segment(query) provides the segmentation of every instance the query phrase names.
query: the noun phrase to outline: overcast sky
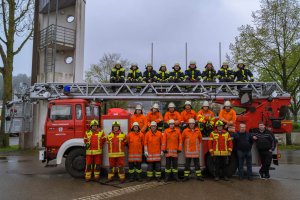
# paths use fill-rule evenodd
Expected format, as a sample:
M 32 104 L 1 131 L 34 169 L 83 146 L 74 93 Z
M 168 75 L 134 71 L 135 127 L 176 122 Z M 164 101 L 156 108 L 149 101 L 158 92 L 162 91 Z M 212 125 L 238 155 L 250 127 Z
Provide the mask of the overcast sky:
M 251 24 L 251 12 L 259 9 L 259 0 L 87 0 L 86 9 L 85 57 L 85 71 L 92 63 L 96 63 L 105 53 L 120 53 L 122 57 L 127 59 L 132 62 L 137 62 L 144 71 L 144 65 L 151 61 L 150 47 L 152 41 L 154 44 L 154 65 L 156 69 L 162 63 L 166 63 L 169 69 L 175 62 L 179 62 L 185 69 L 185 42 L 188 42 L 188 60 L 196 60 L 201 70 L 208 60 L 213 61 L 214 65 L 219 69 L 219 42 L 222 42 L 222 62 L 225 58 L 225 54 L 229 52 L 229 44 L 234 41 L 234 37 L 238 35 L 237 27 L 246 24 Z M 26 46 L 21 54 L 16 57 L 14 74 L 23 73 L 31 74 L 31 64 L 32 40 Z

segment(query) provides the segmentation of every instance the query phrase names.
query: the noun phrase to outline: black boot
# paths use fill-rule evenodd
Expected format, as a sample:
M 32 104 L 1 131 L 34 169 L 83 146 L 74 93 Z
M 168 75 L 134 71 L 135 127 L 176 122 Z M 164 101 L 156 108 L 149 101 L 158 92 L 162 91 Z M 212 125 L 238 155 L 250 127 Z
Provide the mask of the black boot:
M 134 173 L 130 173 L 132 174 L 129 174 L 129 182 L 133 182 L 135 180 Z
M 170 175 L 170 173 L 165 173 L 165 182 L 169 182 L 171 178 Z
M 136 173 L 136 180 L 140 182 L 142 181 L 141 174 L 140 173 Z
M 173 173 L 173 177 L 175 181 L 179 182 L 180 181 L 178 175 L 178 173 Z
M 197 176 L 197 180 L 201 181 L 205 181 L 204 180 L 202 176 Z

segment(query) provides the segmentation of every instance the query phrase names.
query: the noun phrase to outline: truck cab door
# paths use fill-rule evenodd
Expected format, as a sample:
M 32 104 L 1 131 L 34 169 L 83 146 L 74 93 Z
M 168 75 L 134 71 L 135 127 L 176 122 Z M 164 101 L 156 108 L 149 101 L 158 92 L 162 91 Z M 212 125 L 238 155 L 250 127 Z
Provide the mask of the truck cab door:
M 60 146 L 67 140 L 74 138 L 74 131 L 75 133 L 74 124 L 74 105 L 70 104 L 54 104 L 52 105 L 50 104 L 47 122 L 46 127 L 47 146 L 50 147 Z

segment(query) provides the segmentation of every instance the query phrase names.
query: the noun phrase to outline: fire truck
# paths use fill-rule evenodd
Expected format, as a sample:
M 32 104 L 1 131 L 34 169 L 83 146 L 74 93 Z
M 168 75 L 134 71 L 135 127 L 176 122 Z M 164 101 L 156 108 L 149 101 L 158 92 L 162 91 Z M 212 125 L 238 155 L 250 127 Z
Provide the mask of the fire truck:
M 88 129 L 90 120 L 96 119 L 100 121 L 101 127 L 107 135 L 111 130 L 111 122 L 117 120 L 121 122 L 121 130 L 127 134 L 130 130 L 129 123 L 130 113 L 125 110 L 118 108 L 110 109 L 106 112 L 104 107 L 105 102 L 113 100 L 124 101 L 136 100 L 137 101 L 149 101 L 164 102 L 189 100 L 196 101 L 209 100 L 210 102 L 222 105 L 224 101 L 229 100 L 238 112 L 236 127 L 241 123 L 246 123 L 248 132 L 257 127 L 258 121 L 263 121 L 270 130 L 274 133 L 291 133 L 292 127 L 291 121 L 285 120 L 286 110 L 290 103 L 290 95 L 282 90 L 278 84 L 273 82 L 256 82 L 254 83 L 142 83 L 100 83 L 96 84 L 78 83 L 66 84 L 68 83 L 38 83 L 31 87 L 30 96 L 31 101 L 48 101 L 48 108 L 47 115 L 42 136 L 42 144 L 43 148 L 40 152 L 39 156 L 41 161 L 48 163 L 53 162 L 57 165 L 62 164 L 64 159 L 65 167 L 68 173 L 75 178 L 83 177 L 85 165 L 85 151 L 83 138 L 85 131 Z M 200 158 L 201 167 L 208 169 L 209 172 L 213 173 L 213 163 L 208 151 L 207 138 L 204 137 L 201 147 Z M 229 174 L 234 174 L 237 168 L 237 159 L 234 153 L 230 159 Z M 104 146 L 103 165 L 104 168 L 108 166 L 107 146 Z M 273 153 L 273 162 L 278 165 L 279 152 L 276 149 Z M 253 163 L 258 163 L 259 161 L 255 147 L 253 149 Z M 179 166 L 183 166 L 184 162 L 184 155 L 179 155 Z M 142 88 L 138 92 L 134 89 L 138 86 Z M 111 90 L 112 86 L 116 89 Z

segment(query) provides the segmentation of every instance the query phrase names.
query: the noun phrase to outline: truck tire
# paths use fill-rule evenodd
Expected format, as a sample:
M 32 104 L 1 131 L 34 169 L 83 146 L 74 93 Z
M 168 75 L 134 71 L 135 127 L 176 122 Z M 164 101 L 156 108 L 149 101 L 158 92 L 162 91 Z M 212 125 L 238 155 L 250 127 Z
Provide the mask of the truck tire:
M 72 177 L 77 178 L 82 178 L 84 177 L 85 163 L 85 150 L 82 148 L 77 148 L 75 149 L 70 151 L 66 158 L 65 166 L 66 170 Z
M 227 171 L 228 177 L 230 177 L 236 173 L 238 165 L 237 158 L 237 156 L 233 153 L 230 158 L 228 168 L 228 173 Z M 213 157 L 208 153 L 206 156 L 206 168 L 207 168 L 209 173 L 212 175 L 214 175 L 214 166 Z

